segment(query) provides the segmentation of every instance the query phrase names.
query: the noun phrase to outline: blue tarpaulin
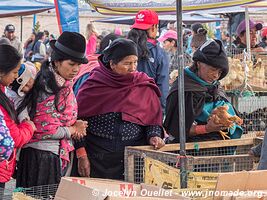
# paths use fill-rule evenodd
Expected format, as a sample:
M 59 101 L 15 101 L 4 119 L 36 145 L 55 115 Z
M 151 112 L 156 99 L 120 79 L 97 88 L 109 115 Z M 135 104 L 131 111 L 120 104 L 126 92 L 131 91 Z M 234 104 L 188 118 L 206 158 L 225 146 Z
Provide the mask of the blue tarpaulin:
M 54 0 L 56 8 L 57 18 L 59 26 L 60 33 L 65 32 L 63 31 L 79 32 L 79 15 L 78 0 Z
M 29 15 L 46 11 L 47 10 L 52 9 L 54 8 L 54 4 L 48 3 L 39 2 L 35 0 L 0 0 L 0 18 L 7 17 L 18 16 L 22 16 Z

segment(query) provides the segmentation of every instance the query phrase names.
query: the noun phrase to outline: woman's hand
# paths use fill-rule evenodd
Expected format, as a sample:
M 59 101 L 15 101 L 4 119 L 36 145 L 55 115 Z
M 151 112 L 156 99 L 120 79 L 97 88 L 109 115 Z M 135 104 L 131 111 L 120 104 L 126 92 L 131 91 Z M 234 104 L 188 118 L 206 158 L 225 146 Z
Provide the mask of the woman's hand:
M 159 149 L 163 147 L 165 144 L 165 142 L 160 137 L 156 136 L 155 137 L 151 137 L 149 140 L 149 144 L 154 146 L 155 149 Z
M 227 129 L 229 127 L 226 127 L 221 124 L 219 124 L 215 123 L 212 117 L 210 117 L 206 126 L 207 133 L 214 132 L 216 132 Z
M 88 123 L 87 121 L 77 120 L 73 126 L 72 125 L 73 129 L 73 132 L 72 130 L 71 134 L 73 138 L 78 140 L 82 138 L 86 135 L 86 128 L 88 127 Z
M 31 125 L 33 129 L 33 131 L 36 131 L 37 129 L 33 121 L 29 120 L 25 119 L 27 120 L 22 121 L 25 122 Z
M 89 160 L 87 156 L 83 156 L 83 157 L 78 158 L 78 172 L 80 176 L 85 177 L 89 177 L 90 175 L 90 164 Z

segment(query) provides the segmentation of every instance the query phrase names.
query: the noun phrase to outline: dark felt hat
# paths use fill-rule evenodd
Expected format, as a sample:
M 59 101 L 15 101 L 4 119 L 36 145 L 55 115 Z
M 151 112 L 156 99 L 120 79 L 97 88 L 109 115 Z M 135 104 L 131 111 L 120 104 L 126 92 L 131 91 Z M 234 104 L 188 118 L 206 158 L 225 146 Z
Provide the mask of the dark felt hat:
M 70 32 L 66 31 L 61 34 L 57 40 L 51 40 L 50 43 L 51 48 L 55 51 L 56 55 L 53 60 L 53 56 L 51 56 L 52 61 L 60 58 L 63 59 L 70 59 L 76 62 L 84 64 L 88 63 L 85 52 L 86 46 L 86 41 L 83 35 L 80 34 L 76 32 Z
M 119 39 L 115 39 L 103 52 L 103 58 L 104 62 L 109 62 L 110 60 L 119 59 L 123 58 L 127 56 L 134 55 L 138 56 L 137 45 L 131 40 L 123 38 L 117 38 Z
M 220 40 L 216 40 L 210 39 L 212 40 L 208 40 L 203 44 L 199 47 L 193 55 L 193 60 L 202 62 L 215 68 L 221 69 L 222 71 L 222 73 L 219 79 L 219 80 L 223 78 L 228 74 L 229 68 L 228 59 L 221 41 Z

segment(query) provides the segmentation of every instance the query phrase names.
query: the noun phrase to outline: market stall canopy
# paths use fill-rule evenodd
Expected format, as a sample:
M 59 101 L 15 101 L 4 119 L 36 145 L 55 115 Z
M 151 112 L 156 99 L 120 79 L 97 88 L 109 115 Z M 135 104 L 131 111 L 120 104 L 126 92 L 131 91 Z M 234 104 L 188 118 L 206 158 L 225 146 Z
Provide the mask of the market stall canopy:
M 190 24 L 195 22 L 204 23 L 219 21 L 222 21 L 223 19 L 215 17 L 216 16 L 210 15 L 202 15 L 194 14 L 196 15 L 183 14 L 182 19 L 185 24 Z M 134 22 L 134 16 L 125 16 L 123 17 L 111 17 L 98 20 L 95 20 L 95 22 L 108 23 L 123 24 L 128 25 L 132 25 Z M 159 19 L 161 24 L 165 24 L 169 22 L 175 22 L 176 20 L 176 15 L 159 15 Z
M 53 9 L 54 7 L 54 5 L 50 3 L 47 3 L 39 2 L 35 0 L 1 0 L 0 3 L 0 18 L 16 16 L 22 16 L 29 15 L 46 11 L 46 10 Z
M 89 4 L 98 12 L 103 14 L 116 15 L 127 15 L 136 13 L 142 9 L 149 8 L 163 14 L 176 14 L 176 0 L 168 0 L 170 1 L 162 0 L 151 0 L 146 2 L 138 0 L 122 0 L 118 1 L 110 0 L 89 0 Z M 258 2 L 262 0 L 182 0 L 182 11 L 191 11 L 211 9 L 219 8 L 230 7 L 238 5 L 248 4 Z
M 251 4 L 235 6 L 224 8 L 211 9 L 195 11 L 187 12 L 190 14 L 194 13 L 194 14 L 198 13 L 196 14 L 218 14 L 241 13 L 245 12 L 246 5 L 249 9 L 249 12 L 254 13 L 252 12 L 266 11 L 267 9 L 267 1 L 259 1 L 261 2 L 251 3 Z

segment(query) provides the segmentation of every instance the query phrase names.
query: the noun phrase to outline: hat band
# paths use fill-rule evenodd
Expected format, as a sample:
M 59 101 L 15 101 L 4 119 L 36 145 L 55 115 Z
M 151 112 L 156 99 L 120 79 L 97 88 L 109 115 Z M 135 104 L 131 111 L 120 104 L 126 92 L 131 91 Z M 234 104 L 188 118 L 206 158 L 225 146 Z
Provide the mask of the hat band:
M 79 53 L 81 52 L 74 51 L 71 49 L 63 45 L 57 41 L 56 40 L 55 47 L 64 53 L 68 54 L 69 55 L 77 58 L 81 58 L 81 59 L 85 57 L 85 54 L 83 53 Z

